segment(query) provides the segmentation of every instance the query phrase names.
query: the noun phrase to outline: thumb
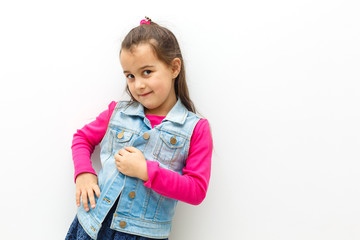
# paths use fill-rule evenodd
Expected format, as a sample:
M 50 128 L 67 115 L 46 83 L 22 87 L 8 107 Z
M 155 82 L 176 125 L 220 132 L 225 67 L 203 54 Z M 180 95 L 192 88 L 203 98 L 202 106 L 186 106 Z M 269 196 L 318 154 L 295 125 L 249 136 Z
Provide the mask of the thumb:
M 135 153 L 139 151 L 137 148 L 133 147 L 125 147 L 125 151 L 126 150 L 131 153 Z

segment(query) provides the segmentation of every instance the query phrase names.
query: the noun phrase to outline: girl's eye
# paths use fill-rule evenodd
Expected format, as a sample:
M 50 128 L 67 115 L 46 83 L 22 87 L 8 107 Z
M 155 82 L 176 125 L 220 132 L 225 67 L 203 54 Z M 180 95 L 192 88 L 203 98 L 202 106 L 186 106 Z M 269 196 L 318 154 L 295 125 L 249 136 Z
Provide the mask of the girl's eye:
M 128 74 L 126 77 L 129 79 L 133 79 L 134 77 L 134 75 L 132 74 Z
M 144 75 L 150 75 L 152 71 L 150 70 L 145 70 L 144 73 Z

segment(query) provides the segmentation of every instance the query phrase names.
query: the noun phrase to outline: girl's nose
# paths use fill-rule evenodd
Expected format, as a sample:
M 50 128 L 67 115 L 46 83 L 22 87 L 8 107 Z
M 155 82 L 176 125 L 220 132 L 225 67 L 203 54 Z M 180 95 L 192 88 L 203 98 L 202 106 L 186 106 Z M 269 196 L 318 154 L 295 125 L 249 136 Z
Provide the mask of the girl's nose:
M 141 89 L 145 87 L 145 85 L 143 79 L 139 78 L 138 79 L 137 78 L 135 82 L 135 86 L 137 89 Z

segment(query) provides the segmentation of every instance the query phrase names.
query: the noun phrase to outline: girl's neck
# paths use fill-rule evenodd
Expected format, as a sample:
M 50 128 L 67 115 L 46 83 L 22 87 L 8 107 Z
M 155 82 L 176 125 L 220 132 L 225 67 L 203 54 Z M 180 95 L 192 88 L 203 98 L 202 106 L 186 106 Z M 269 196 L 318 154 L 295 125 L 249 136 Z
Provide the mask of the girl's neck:
M 162 111 L 153 111 L 146 109 L 145 110 L 145 115 L 156 116 L 161 116 L 165 117 L 166 116 L 168 112 Z
M 175 105 L 177 101 L 176 95 L 173 99 L 169 100 L 161 105 L 162 106 L 156 107 L 158 108 L 150 109 L 144 108 L 144 111 L 146 115 L 147 115 L 166 116 Z

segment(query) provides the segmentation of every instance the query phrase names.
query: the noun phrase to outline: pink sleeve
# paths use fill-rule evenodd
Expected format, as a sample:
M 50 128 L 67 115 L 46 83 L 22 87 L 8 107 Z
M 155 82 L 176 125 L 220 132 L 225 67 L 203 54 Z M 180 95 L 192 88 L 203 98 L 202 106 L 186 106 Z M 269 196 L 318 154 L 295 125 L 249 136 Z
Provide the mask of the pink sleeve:
M 93 153 L 95 146 L 99 144 L 103 138 L 106 132 L 110 118 L 114 109 L 117 103 L 113 101 L 109 104 L 108 109 L 103 112 L 92 122 L 86 125 L 82 128 L 77 130 L 73 137 L 72 146 L 72 153 L 75 171 L 74 180 L 80 174 L 86 172 L 92 173 L 96 175 L 91 163 L 91 154 Z
M 186 165 L 183 169 L 183 176 L 177 173 L 163 168 L 160 168 L 158 162 L 154 161 L 147 161 L 147 167 L 149 180 L 144 183 L 145 186 L 152 189 L 158 193 L 167 197 L 179 200 L 190 204 L 197 205 L 201 203 L 205 198 L 210 178 L 211 164 L 211 159 L 213 146 L 211 133 L 209 124 L 206 119 L 201 119 L 197 124 L 192 135 L 190 145 L 189 154 L 186 161 Z

